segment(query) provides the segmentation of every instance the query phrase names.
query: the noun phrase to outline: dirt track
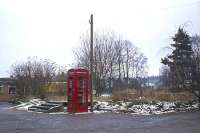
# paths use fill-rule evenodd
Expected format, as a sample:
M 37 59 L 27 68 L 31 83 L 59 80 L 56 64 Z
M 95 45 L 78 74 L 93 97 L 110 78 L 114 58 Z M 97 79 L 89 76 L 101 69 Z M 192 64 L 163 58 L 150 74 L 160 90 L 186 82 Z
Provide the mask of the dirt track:
M 98 114 L 83 114 L 79 115 L 59 114 L 48 114 L 32 113 L 23 111 L 19 111 L 12 109 L 6 109 L 11 106 L 6 103 L 0 103 L 0 133 L 200 133 L 200 127 L 199 125 L 200 121 L 200 112 L 188 112 L 176 113 L 161 115 L 140 116 L 121 114 L 108 113 Z

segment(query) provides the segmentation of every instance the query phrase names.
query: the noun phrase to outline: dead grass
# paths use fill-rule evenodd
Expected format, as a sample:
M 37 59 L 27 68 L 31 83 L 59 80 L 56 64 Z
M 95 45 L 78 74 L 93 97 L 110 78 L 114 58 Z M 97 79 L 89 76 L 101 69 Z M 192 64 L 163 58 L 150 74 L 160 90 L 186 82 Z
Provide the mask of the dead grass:
M 67 101 L 67 96 L 63 96 L 55 95 L 50 95 L 52 96 L 48 96 L 47 99 L 51 101 Z
M 101 97 L 95 97 L 94 95 L 94 101 L 108 101 L 113 100 L 112 96 L 110 97 L 105 97 L 99 96 Z
M 179 92 L 173 93 L 167 90 L 162 90 L 160 91 L 155 91 L 145 92 L 147 93 L 143 94 L 151 100 L 155 100 L 166 101 L 187 101 L 196 99 L 196 97 L 190 93 L 185 91 L 183 92 Z
M 128 89 L 124 91 L 117 91 L 113 92 L 113 94 L 112 98 L 114 101 L 121 100 L 139 100 L 137 99 L 148 101 L 188 101 L 196 99 L 196 97 L 190 93 L 188 92 L 178 92 L 174 93 L 170 91 L 165 89 L 166 90 L 155 90 L 151 89 L 151 90 L 138 91 L 134 89 Z
M 96 97 L 94 95 L 94 101 L 129 101 L 133 101 L 137 102 L 137 101 L 141 103 L 151 101 L 188 101 L 195 100 L 196 98 L 195 96 L 190 93 L 186 92 L 177 92 L 175 93 L 170 91 L 166 89 L 160 90 L 162 89 L 156 90 L 151 89 L 147 90 L 144 90 L 143 92 L 135 90 L 136 89 L 125 89 L 127 90 L 119 91 L 114 91 L 112 95 L 113 96 L 103 97 L 104 96 Z M 58 95 L 48 95 L 47 98 L 48 100 L 61 101 L 67 101 L 67 97 L 66 95 L 62 96 Z M 89 96 L 88 99 L 90 99 Z

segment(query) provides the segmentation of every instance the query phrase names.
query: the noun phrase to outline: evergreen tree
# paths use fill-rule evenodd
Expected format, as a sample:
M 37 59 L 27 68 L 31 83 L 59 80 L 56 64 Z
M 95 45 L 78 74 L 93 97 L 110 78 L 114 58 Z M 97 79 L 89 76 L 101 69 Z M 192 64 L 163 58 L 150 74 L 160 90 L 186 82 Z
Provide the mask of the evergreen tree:
M 189 86 L 189 89 L 192 85 L 192 67 L 193 69 L 192 59 L 193 51 L 192 53 L 191 39 L 189 35 L 183 28 L 179 27 L 179 28 L 177 32 L 172 39 L 174 42 L 175 43 L 171 44 L 171 47 L 173 50 L 171 54 L 163 59 L 161 59 L 161 62 L 165 65 L 169 66 L 171 72 L 172 84 L 173 88 L 180 89 L 187 89 Z

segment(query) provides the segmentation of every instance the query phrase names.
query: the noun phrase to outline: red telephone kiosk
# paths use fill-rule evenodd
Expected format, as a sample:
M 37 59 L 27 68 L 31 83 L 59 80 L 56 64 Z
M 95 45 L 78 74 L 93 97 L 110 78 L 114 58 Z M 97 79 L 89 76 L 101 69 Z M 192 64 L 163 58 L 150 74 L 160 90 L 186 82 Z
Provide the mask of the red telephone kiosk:
M 68 112 L 72 113 L 83 112 L 88 112 L 88 79 L 89 73 L 87 69 L 81 68 L 77 68 L 75 69 L 70 69 L 68 72 L 67 86 L 68 104 Z

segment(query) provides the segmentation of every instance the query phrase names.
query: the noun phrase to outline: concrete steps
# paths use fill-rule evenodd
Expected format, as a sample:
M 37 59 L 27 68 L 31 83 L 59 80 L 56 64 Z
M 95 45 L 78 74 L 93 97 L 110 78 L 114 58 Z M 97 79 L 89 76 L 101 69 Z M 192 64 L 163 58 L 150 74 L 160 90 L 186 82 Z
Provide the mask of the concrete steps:
M 56 102 L 52 101 L 49 101 L 47 102 L 37 106 L 35 105 L 28 108 L 29 111 L 39 112 L 48 113 L 54 112 L 58 112 L 63 110 L 64 106 L 67 106 L 67 102 L 60 102 L 54 101 Z

